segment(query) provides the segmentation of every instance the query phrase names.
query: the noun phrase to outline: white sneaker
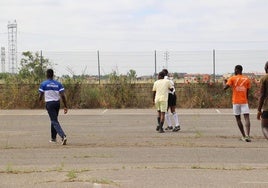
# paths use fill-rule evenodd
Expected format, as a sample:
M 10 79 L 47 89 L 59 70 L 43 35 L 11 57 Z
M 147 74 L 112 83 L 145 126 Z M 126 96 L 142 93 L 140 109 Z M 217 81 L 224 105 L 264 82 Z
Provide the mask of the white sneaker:
M 62 137 L 62 145 L 66 145 L 67 144 L 67 140 L 66 135 L 63 139 Z
M 242 141 L 246 142 L 246 137 L 243 137 L 243 136 L 239 139 Z
M 250 136 L 246 136 L 245 138 L 246 142 L 251 142 L 251 140 Z
M 248 136 L 244 137 L 241 137 L 240 141 L 241 140 L 245 142 L 251 142 L 251 138 Z

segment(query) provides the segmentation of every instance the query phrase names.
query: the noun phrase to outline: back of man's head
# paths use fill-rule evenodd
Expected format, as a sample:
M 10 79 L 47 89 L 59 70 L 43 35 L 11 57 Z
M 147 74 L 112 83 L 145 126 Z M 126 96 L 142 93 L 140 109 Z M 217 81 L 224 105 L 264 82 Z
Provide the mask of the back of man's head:
M 163 79 L 165 77 L 165 73 L 162 71 L 158 73 L 158 79 Z
M 53 79 L 54 75 L 54 71 L 52 69 L 48 69 L 46 73 L 47 78 L 49 79 Z
M 166 69 L 164 69 L 161 71 L 165 73 L 165 76 L 168 76 L 168 70 Z
M 241 74 L 243 70 L 243 67 L 240 65 L 236 65 L 235 68 L 235 74 Z

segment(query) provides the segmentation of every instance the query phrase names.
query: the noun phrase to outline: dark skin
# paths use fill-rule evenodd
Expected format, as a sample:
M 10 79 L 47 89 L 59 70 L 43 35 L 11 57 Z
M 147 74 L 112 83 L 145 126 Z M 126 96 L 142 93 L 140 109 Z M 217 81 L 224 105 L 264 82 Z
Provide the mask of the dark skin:
M 264 102 L 267 97 L 266 88 L 267 87 L 266 83 L 263 83 L 261 86 L 260 91 L 260 95 L 259 99 L 258 108 L 257 119 L 262 121 L 261 122 L 262 131 L 266 139 L 268 139 L 268 119 L 264 118 L 261 118 L 262 114 L 262 107 Z M 267 75 L 268 73 L 268 61 L 265 65 L 265 71 Z
M 244 138 L 246 135 L 244 129 L 243 124 L 241 120 L 241 116 L 239 115 L 235 115 L 236 120 L 238 127 L 240 131 Z M 248 135 L 250 134 L 250 119 L 249 114 L 244 114 L 245 124 L 247 136 Z M 235 69 L 235 75 L 242 75 L 242 71 L 238 69 Z M 224 90 L 226 90 L 231 87 L 229 85 L 225 85 Z M 249 90 L 247 90 L 247 97 L 248 99 Z
M 64 92 L 60 92 L 60 94 L 62 101 L 64 105 L 64 114 L 67 114 L 68 111 L 67 104 L 66 96 Z M 40 91 L 39 96 L 39 102 L 41 103 L 44 96 L 44 93 L 41 93 Z M 47 79 L 51 79 L 52 81 L 53 77 L 51 78 L 52 77 L 47 77 Z

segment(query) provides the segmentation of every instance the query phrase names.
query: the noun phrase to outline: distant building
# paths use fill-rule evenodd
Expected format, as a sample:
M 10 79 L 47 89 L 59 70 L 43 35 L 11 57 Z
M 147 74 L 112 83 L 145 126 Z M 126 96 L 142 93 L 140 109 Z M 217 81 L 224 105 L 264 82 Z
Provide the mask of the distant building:
M 211 80 L 211 76 L 208 74 L 185 74 L 184 77 L 184 83 L 209 83 Z

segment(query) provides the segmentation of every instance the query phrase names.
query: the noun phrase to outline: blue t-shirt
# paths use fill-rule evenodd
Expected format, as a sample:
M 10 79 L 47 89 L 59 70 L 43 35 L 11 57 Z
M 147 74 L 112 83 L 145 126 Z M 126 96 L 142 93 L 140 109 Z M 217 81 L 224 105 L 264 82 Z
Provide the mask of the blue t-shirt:
M 39 91 L 39 92 L 44 93 L 45 101 L 46 102 L 55 101 L 59 101 L 60 99 L 60 93 L 63 92 L 64 92 L 64 88 L 61 83 L 55 80 L 54 80 L 49 79 L 44 81 L 40 84 Z

